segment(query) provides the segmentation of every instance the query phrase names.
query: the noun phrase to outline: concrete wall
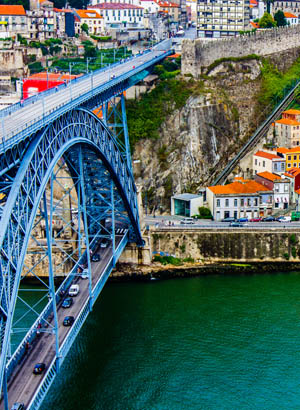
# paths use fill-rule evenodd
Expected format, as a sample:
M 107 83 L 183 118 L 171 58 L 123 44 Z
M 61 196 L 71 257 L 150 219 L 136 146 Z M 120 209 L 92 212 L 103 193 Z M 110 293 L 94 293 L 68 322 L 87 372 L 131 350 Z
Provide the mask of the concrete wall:
M 276 54 L 300 47 L 300 25 L 297 26 L 276 28 L 264 31 L 259 31 L 238 37 L 222 39 L 214 41 L 196 40 L 190 40 L 186 39 L 182 41 L 182 74 L 186 74 L 190 73 L 197 78 L 204 70 L 208 66 L 218 59 L 226 57 L 239 57 L 254 54 L 265 56 L 272 54 Z
M 216 262 L 224 262 L 228 261 L 243 262 L 268 261 L 273 262 L 286 260 L 285 254 L 289 254 L 289 260 L 294 261 L 300 261 L 300 233 L 289 228 L 267 229 L 256 231 L 236 228 L 221 231 L 213 230 L 214 231 L 201 230 L 193 231 L 171 230 L 173 231 L 159 230 L 151 230 L 151 239 L 152 251 L 169 253 L 181 258 L 192 257 L 195 261 Z

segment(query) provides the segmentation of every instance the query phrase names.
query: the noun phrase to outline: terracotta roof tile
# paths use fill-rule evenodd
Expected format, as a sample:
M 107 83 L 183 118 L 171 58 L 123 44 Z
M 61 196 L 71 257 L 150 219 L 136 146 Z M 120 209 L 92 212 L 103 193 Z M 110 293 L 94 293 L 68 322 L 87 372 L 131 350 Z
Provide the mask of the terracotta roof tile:
M 292 168 L 290 169 L 284 173 L 284 175 L 289 177 L 293 178 L 300 174 L 300 169 L 298 168 Z
M 263 178 L 267 179 L 271 181 L 275 181 L 277 179 L 281 179 L 281 177 L 279 175 L 271 173 L 267 171 L 263 171 L 265 172 L 257 173 L 257 175 Z
M 0 5 L 0 15 L 24 15 L 25 17 L 26 13 L 24 7 L 21 5 Z
M 268 159 L 283 159 L 277 155 L 270 153 L 262 151 L 258 151 L 253 155 L 261 157 Z
M 284 147 L 280 147 L 275 150 L 280 153 L 285 153 L 289 151 L 289 149 Z
M 103 15 L 102 17 L 96 10 L 83 10 L 77 9 L 76 12 L 80 18 L 93 19 L 103 19 Z
M 300 115 L 300 110 L 294 109 L 290 109 L 282 112 L 284 113 L 282 114 L 287 114 Z
M 288 12 L 284 12 L 284 16 L 287 18 L 297 18 L 297 16 L 293 14 Z
M 249 181 L 244 183 L 242 182 L 236 181 L 232 183 L 225 185 L 219 185 L 207 187 L 215 194 L 250 194 L 262 191 L 269 191 L 269 189 L 261 184 L 255 181 Z
M 285 153 L 285 154 L 294 153 L 300 153 L 300 145 L 299 147 L 295 147 L 287 150 Z
M 275 123 L 287 125 L 300 125 L 300 122 L 299 122 L 295 120 L 286 118 L 282 118 L 284 119 L 276 120 Z

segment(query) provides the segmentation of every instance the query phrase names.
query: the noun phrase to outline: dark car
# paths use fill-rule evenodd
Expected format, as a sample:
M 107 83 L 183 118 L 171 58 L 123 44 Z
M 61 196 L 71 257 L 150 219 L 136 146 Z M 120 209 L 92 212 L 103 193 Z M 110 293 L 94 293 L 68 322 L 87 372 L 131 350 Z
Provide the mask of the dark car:
M 222 222 L 235 222 L 236 221 L 234 217 L 229 217 L 222 219 L 221 223 Z
M 70 297 L 68 297 L 63 301 L 62 306 L 63 308 L 67 308 L 71 307 L 73 303 L 73 299 Z
M 44 371 L 46 367 L 45 363 L 39 363 L 37 364 L 36 364 L 33 370 L 33 373 L 36 374 L 42 374 Z
M 16 402 L 16 404 L 15 402 L 11 408 L 11 410 L 24 410 L 25 408 L 25 407 L 24 403 Z
M 237 222 L 248 222 L 248 218 L 246 217 L 242 217 L 238 219 L 237 218 Z
M 72 323 L 73 325 L 75 319 L 74 318 L 73 316 L 67 316 L 64 318 L 63 325 L 64 326 L 72 326 Z
M 272 222 L 276 221 L 276 218 L 273 216 L 269 216 L 265 217 L 261 220 L 264 222 Z
M 107 239 L 103 239 L 101 242 L 100 247 L 102 248 L 106 248 L 108 245 L 108 240 Z
M 100 258 L 100 254 L 97 253 L 93 255 L 91 259 L 93 262 L 97 262 L 100 261 L 101 257 Z
M 248 226 L 248 225 L 247 223 L 239 222 L 231 222 L 230 225 L 230 227 L 241 227 Z

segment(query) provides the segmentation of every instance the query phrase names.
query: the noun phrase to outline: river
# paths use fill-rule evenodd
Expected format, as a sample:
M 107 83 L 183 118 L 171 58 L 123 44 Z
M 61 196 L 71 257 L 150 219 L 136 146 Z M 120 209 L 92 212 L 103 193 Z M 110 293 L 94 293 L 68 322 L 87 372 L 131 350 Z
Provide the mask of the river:
M 300 274 L 295 273 L 283 274 L 272 274 L 240 276 L 221 275 L 143 283 L 127 283 L 107 284 L 68 356 L 43 405 L 41 410 L 102 410 L 245 409 L 300 409 Z

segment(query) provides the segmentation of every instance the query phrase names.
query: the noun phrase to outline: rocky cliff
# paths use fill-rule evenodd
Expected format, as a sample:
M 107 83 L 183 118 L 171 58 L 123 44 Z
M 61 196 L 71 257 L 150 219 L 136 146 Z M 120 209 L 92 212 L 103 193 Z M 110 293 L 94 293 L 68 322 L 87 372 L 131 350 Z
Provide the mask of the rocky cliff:
M 170 198 L 172 194 L 182 192 L 197 192 L 202 185 L 210 183 L 214 177 L 237 151 L 259 122 L 257 102 L 257 95 L 260 89 L 260 61 L 255 59 L 249 61 L 235 62 L 225 62 L 216 66 L 206 76 L 204 81 L 205 87 L 199 87 L 187 100 L 185 105 L 181 108 L 173 111 L 167 118 L 159 129 L 159 140 L 142 139 L 135 144 L 133 159 L 137 160 L 134 169 L 137 184 L 142 184 L 149 211 L 158 210 L 164 212 L 170 208 Z M 181 77 L 182 82 L 190 80 L 186 77 Z

